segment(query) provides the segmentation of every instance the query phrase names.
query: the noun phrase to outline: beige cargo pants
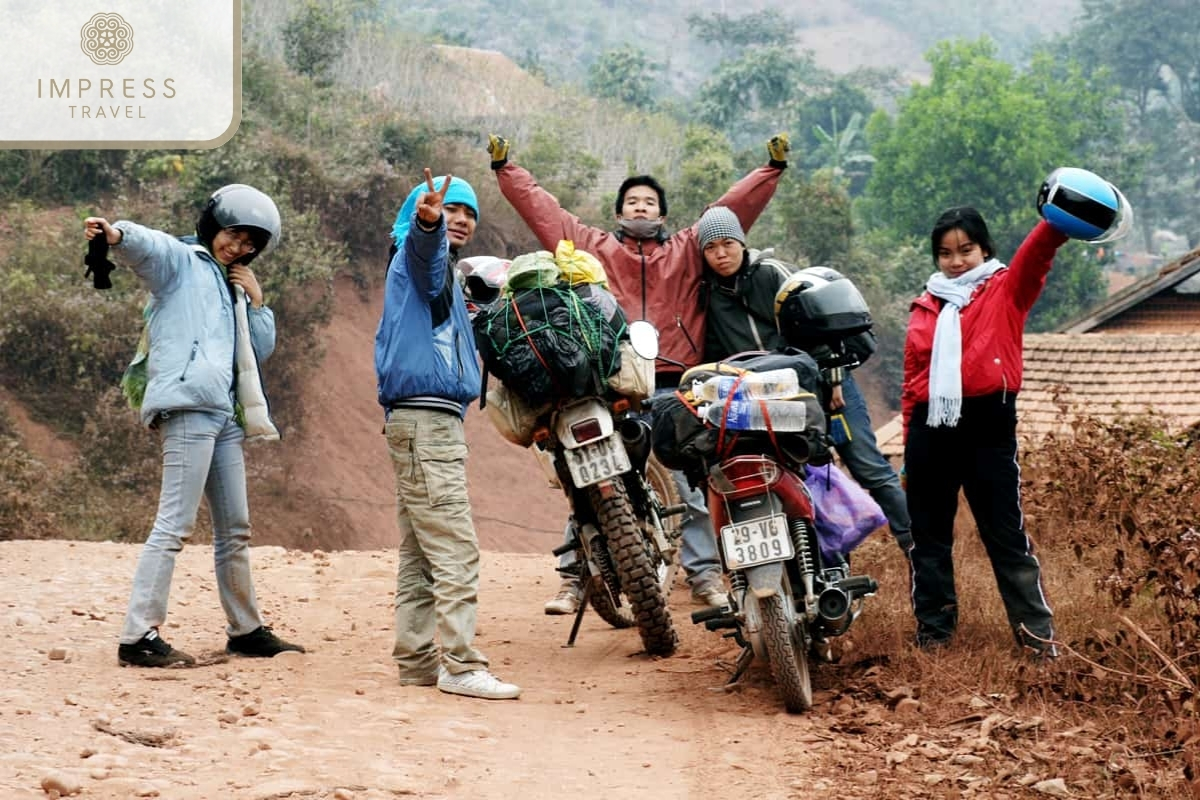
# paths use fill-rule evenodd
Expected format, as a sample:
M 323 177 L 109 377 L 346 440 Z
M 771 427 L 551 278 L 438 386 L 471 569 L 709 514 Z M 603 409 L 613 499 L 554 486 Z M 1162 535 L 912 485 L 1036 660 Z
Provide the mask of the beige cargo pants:
M 390 413 L 385 432 L 395 475 L 400 541 L 395 600 L 395 642 L 393 653 L 403 683 L 425 683 L 436 676 L 439 663 L 454 674 L 488 667 L 487 658 L 472 646 L 476 625 L 480 555 L 467 492 L 465 464 L 467 453 L 463 423 L 455 414 L 429 410 L 399 408 Z M 435 645 L 435 632 L 441 647 Z

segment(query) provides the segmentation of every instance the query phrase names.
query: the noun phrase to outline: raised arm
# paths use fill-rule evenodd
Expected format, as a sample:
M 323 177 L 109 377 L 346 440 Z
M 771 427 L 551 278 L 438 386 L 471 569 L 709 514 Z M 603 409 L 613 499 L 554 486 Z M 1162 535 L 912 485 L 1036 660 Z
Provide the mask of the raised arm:
M 790 150 L 787 134 L 781 133 L 770 139 L 767 145 L 769 160 L 767 164 L 752 171 L 733 185 L 714 205 L 728 207 L 735 213 L 744 231 L 748 232 L 773 197 L 783 170 L 787 168 L 787 155 Z
M 452 175 L 448 174 L 440 189 L 435 189 L 430 168 L 424 168 L 427 190 L 418 198 L 414 218 L 403 243 L 409 278 L 426 302 L 432 302 L 443 291 L 448 267 L 449 247 L 443 210 L 443 203 L 447 188 L 451 185 Z M 389 280 L 403 280 L 398 273 L 393 270 L 389 272 Z
M 492 158 L 491 166 L 496 176 L 502 194 L 534 234 L 544 249 L 554 251 L 559 241 L 563 239 L 573 240 L 577 249 L 594 252 L 599 242 L 612 234 L 606 231 L 583 223 L 578 217 L 563 209 L 555 197 L 538 184 L 530 172 L 508 161 L 509 144 L 507 139 L 493 134 L 489 136 L 488 151 Z
M 110 225 L 104 217 L 88 217 L 85 221 L 85 237 L 89 240 L 103 234 L 110 245 L 118 247 L 123 259 L 154 294 L 160 294 L 170 287 L 182 265 L 188 263 L 188 246 L 174 237 L 160 231 L 154 230 L 126 220 Z
M 1020 310 L 1027 313 L 1036 301 L 1044 287 L 1055 256 L 1059 248 L 1069 238 L 1042 219 L 1026 237 L 1015 254 L 1010 265 L 1011 275 L 1010 283 L 1014 305 Z

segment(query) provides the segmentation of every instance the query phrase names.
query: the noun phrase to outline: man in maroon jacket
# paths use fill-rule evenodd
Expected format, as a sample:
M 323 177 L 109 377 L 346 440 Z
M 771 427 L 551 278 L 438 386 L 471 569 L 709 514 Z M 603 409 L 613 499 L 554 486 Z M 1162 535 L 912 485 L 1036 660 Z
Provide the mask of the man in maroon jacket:
M 675 391 L 683 370 L 702 362 L 705 329 L 699 294 L 704 271 L 695 223 L 669 236 L 663 228 L 668 208 L 664 189 L 648 174 L 627 178 L 619 188 L 614 208 L 616 231 L 608 231 L 588 225 L 561 207 L 556 198 L 537 184 L 531 173 L 508 161 L 509 141 L 490 134 L 488 148 L 500 190 L 546 249 L 552 252 L 563 238 L 596 256 L 604 266 L 610 287 L 629 319 L 647 319 L 659 329 L 661 362 L 655 381 L 659 391 Z M 675 473 L 676 482 L 689 510 L 683 520 L 681 560 L 696 603 L 723 607 L 727 603 L 714 535 L 702 495 L 689 487 L 681 473 Z M 781 133 L 768 142 L 769 162 L 736 182 L 714 205 L 726 206 L 737 216 L 744 232 L 749 230 L 773 196 L 787 161 L 788 137 Z M 575 612 L 582 593 L 577 581 L 567 577 L 557 596 L 544 607 L 547 614 L 567 614 Z

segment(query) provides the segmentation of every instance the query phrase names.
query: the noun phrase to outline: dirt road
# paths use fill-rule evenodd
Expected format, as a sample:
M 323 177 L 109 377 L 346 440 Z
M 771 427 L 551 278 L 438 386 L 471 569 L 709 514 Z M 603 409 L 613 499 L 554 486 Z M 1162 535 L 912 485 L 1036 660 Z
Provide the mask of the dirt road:
M 708 798 L 717 784 L 728 797 L 792 798 L 815 777 L 832 739 L 829 714 L 784 715 L 768 681 L 757 672 L 739 693 L 716 691 L 725 678 L 715 659 L 734 655 L 714 634 L 691 629 L 686 591 L 676 591 L 672 602 L 684 643 L 678 655 L 664 660 L 644 657 L 635 631 L 613 631 L 589 613 L 575 648 L 564 649 L 570 619 L 542 616 L 541 604 L 555 585 L 549 556 L 485 553 L 479 640 L 498 674 L 523 686 L 521 700 L 490 702 L 453 697 L 426 687 L 400 687 L 390 659 L 392 552 L 308 553 L 256 547 L 254 561 L 264 612 L 283 636 L 306 644 L 311 652 L 267 661 L 237 659 L 186 670 L 139 670 L 116 665 L 116 641 L 138 548 L 132 545 L 18 541 L 0 543 L 0 625 L 6 640 L 0 651 L 0 752 L 0 794 L 6 798 L 45 797 L 41 782 L 48 779 L 93 798 L 487 798 L 539 800 L 586 793 L 593 797 Z M 208 547 L 188 546 L 179 560 L 166 639 L 198 656 L 216 655 L 225 642 Z

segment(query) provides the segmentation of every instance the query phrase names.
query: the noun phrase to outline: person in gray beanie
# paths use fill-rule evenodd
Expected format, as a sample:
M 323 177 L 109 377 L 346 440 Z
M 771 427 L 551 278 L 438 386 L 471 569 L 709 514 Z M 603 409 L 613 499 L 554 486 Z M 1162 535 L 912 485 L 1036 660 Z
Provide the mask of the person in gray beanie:
M 737 217 L 728 207 L 714 206 L 706 210 L 699 220 L 697 227 L 697 234 L 701 251 L 705 251 L 709 244 L 719 239 L 731 239 L 745 246 L 745 235 Z
M 735 215 L 727 207 L 709 207 L 698 223 L 698 237 L 705 269 L 705 290 L 702 295 L 706 319 L 705 360 L 715 361 L 749 350 L 776 350 L 788 344 L 778 328 L 775 315 L 776 295 L 796 267 L 775 258 L 773 250 L 752 250 L 745 247 L 745 235 Z M 912 546 L 911 521 L 899 476 L 878 447 L 866 403 L 849 369 L 825 372 L 830 383 L 830 413 L 843 415 L 850 436 L 835 439 L 834 447 L 845 467 L 859 484 L 866 488 L 883 510 L 898 546 L 906 555 Z M 809 352 L 821 364 L 820 352 Z

